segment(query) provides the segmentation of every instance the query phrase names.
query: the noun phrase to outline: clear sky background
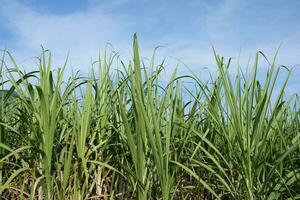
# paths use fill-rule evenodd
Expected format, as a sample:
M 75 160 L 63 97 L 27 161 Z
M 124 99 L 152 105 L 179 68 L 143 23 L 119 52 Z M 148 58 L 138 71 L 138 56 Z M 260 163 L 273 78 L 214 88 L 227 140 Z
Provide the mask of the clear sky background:
M 218 53 L 227 57 L 233 57 L 235 62 L 240 54 L 241 65 L 245 66 L 249 58 L 253 58 L 257 50 L 263 51 L 271 59 L 278 46 L 282 43 L 276 64 L 291 67 L 300 63 L 300 0 L 248 0 L 181 0 L 90 0 L 0 0 L 0 48 L 9 50 L 15 56 L 18 63 L 24 68 L 29 70 L 35 67 L 29 63 L 40 53 L 41 44 L 52 52 L 56 67 L 62 64 L 69 51 L 70 59 L 69 65 L 84 72 L 90 67 L 91 60 L 96 59 L 100 50 L 104 50 L 108 43 L 112 44 L 114 50 L 118 52 L 125 60 L 131 57 L 132 36 L 134 32 L 138 33 L 142 55 L 146 57 L 150 56 L 156 46 L 163 46 L 158 52 L 160 58 L 166 57 L 169 64 L 168 69 L 172 70 L 179 59 L 201 75 L 203 68 L 208 68 L 213 71 L 215 67 L 211 45 L 215 47 Z M 294 71 L 288 89 L 289 94 L 296 92 L 300 93 L 300 69 Z M 260 76 L 264 76 L 267 64 L 263 61 L 260 67 Z

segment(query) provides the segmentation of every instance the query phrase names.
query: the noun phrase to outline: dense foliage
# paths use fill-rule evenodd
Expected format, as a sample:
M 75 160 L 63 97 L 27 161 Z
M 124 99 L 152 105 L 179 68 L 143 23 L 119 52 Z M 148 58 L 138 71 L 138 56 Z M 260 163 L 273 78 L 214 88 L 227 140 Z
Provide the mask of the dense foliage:
M 164 69 L 164 62 L 156 66 L 153 57 L 146 66 L 140 59 L 136 35 L 134 36 L 133 49 L 133 61 L 128 66 L 121 62 L 115 54 L 106 54 L 93 64 L 94 67 L 86 78 L 76 73 L 66 79 L 64 73 L 66 66 L 56 70 L 51 69 L 51 53 L 43 50 L 41 56 L 38 60 L 39 70 L 27 73 L 23 72 L 8 52 L 4 52 L 1 63 L 0 152 L 0 196 L 5 199 L 169 199 L 300 199 L 300 120 L 299 99 L 295 96 L 287 100 L 284 93 L 291 70 L 275 66 L 275 60 L 269 63 L 269 69 L 264 81 L 258 81 L 257 73 L 259 59 L 266 59 L 261 52 L 257 53 L 251 73 L 245 74 L 239 67 L 234 77 L 228 71 L 230 63 L 215 54 L 218 76 L 205 83 L 192 70 L 188 75 L 178 76 L 175 71 L 166 85 L 159 76 Z M 287 71 L 287 76 L 281 88 L 274 90 L 280 71 Z M 122 69 L 116 70 L 116 65 L 121 65 Z

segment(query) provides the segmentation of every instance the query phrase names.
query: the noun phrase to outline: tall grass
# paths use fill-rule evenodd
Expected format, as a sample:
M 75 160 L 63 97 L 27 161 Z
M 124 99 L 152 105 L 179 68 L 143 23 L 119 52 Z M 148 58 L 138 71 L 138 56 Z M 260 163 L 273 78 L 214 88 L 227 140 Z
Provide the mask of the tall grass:
M 292 70 L 285 67 L 275 67 L 276 55 L 270 64 L 264 81 L 259 81 L 257 77 L 259 62 L 267 57 L 258 51 L 251 73 L 246 73 L 237 66 L 235 77 L 228 71 L 233 67 L 230 59 L 226 61 L 215 53 L 217 76 L 206 82 L 191 70 L 189 74 L 177 75 L 176 68 L 166 85 L 161 78 L 166 63 L 156 63 L 154 53 L 147 65 L 140 57 L 137 36 L 133 36 L 133 61 L 125 65 L 116 54 L 110 54 L 105 51 L 94 64 L 86 78 L 77 73 L 65 73 L 67 62 L 59 69 L 51 69 L 51 54 L 43 48 L 38 61 L 38 70 L 26 73 L 21 70 L 10 53 L 4 51 L 1 61 L 0 154 L 0 196 L 4 199 L 178 199 L 300 199 L 300 118 L 299 99 L 297 95 L 286 100 L 285 91 Z M 280 87 L 277 82 L 280 73 L 286 74 L 286 78 Z M 190 86 L 191 81 L 197 90 L 192 90 Z

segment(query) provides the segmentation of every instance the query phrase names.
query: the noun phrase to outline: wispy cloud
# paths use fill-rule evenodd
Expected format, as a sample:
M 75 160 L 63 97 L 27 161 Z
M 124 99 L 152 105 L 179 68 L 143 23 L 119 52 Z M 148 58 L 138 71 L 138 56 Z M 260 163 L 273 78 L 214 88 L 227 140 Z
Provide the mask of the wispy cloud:
M 143 55 L 149 57 L 157 45 L 165 46 L 159 50 L 159 60 L 166 56 L 170 64 L 167 70 L 171 70 L 176 66 L 177 58 L 198 71 L 206 67 L 215 69 L 211 45 L 213 44 L 220 54 L 237 58 L 241 50 L 241 64 L 246 64 L 250 56 L 254 55 L 257 50 L 261 50 L 271 57 L 281 42 L 283 43 L 278 60 L 278 64 L 294 65 L 299 64 L 300 34 L 298 30 L 300 26 L 296 22 L 285 23 L 292 15 L 294 11 L 284 7 L 280 10 L 280 6 L 274 7 L 268 1 L 256 8 L 257 3 L 234 0 L 217 1 L 213 3 L 209 1 L 193 1 L 183 4 L 178 2 L 138 1 L 119 0 L 106 3 L 90 0 L 85 8 L 66 13 L 58 13 L 45 12 L 21 1 L 14 1 L 2 0 L 0 7 L 0 22 L 8 31 L 10 35 L 10 40 L 0 40 L 1 44 L 13 53 L 20 60 L 27 59 L 39 54 L 41 44 L 53 52 L 56 65 L 62 64 L 68 52 L 70 52 L 70 65 L 86 72 L 92 59 L 96 59 L 100 50 L 104 49 L 110 42 L 125 60 L 131 57 L 131 42 L 132 34 L 137 31 L 140 35 L 141 50 Z M 278 12 L 281 16 L 280 18 L 270 11 Z
M 8 49 L 19 58 L 31 57 L 37 55 L 40 51 L 40 45 L 44 46 L 52 51 L 56 60 L 59 60 L 62 64 L 69 51 L 70 55 L 70 61 L 74 67 L 84 70 L 89 67 L 92 58 L 96 59 L 100 50 L 103 50 L 107 43 L 116 44 L 116 50 L 121 49 L 123 50 L 128 49 L 128 44 L 130 44 L 130 39 L 129 35 L 121 34 L 125 31 L 124 22 L 111 16 L 103 14 L 100 10 L 91 9 L 70 14 L 64 15 L 45 14 L 17 2 L 6 1 L 1 6 L 0 10 L 7 27 L 14 36 L 12 45 L 11 43 L 5 44 Z

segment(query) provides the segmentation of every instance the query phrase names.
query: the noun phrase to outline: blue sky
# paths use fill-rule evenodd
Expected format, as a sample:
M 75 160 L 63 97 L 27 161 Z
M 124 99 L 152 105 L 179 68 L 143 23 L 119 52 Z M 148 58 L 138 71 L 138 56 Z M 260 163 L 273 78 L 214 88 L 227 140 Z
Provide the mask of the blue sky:
M 131 58 L 131 48 L 132 36 L 134 32 L 138 33 L 142 53 L 144 57 L 149 57 L 157 45 L 163 46 L 158 53 L 158 58 L 166 57 L 169 64 L 167 68 L 171 70 L 175 67 L 178 58 L 200 74 L 203 68 L 215 69 L 211 45 L 215 46 L 219 54 L 232 57 L 236 60 L 239 54 L 242 65 L 246 65 L 249 58 L 253 58 L 257 50 L 262 51 L 271 58 L 278 47 L 282 43 L 277 63 L 291 67 L 300 63 L 300 0 L 267 0 L 263 1 L 215 0 L 191 0 L 187 1 L 171 0 L 160 1 L 156 0 L 112 0 L 108 1 L 94 0 L 54 0 L 50 1 L 38 0 L 0 0 L 0 48 L 6 48 L 15 56 L 19 64 L 29 70 L 33 68 L 30 63 L 35 55 L 39 55 L 41 44 L 52 51 L 55 65 L 59 66 L 64 60 L 69 51 L 70 55 L 69 66 L 86 71 L 90 65 L 92 59 L 96 59 L 100 50 L 104 50 L 108 43 L 112 44 L 114 50 L 118 51 L 124 59 Z M 295 70 L 290 82 L 288 90 L 291 93 L 296 92 L 300 93 L 300 70 Z M 267 65 L 263 61 L 260 68 L 263 77 Z

